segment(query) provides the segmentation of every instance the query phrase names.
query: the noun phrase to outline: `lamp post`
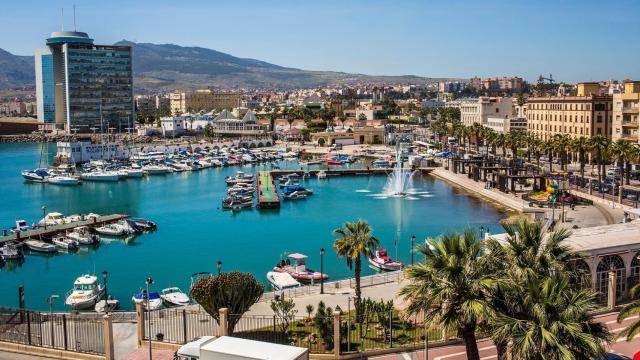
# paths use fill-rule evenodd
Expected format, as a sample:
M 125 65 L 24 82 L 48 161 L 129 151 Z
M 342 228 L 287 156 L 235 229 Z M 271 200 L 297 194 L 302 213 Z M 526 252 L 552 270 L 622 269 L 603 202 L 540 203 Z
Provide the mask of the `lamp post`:
M 108 273 L 105 269 L 102 273 L 103 280 L 105 292 L 105 313 L 109 314 L 108 313 L 109 311 L 109 305 L 108 301 L 109 297 L 108 298 L 107 279 Z
M 43 213 L 43 219 L 44 227 L 45 231 L 47 229 L 47 225 L 45 217 L 46 215 L 46 206 L 43 205 L 41 208 L 41 209 Z
M 149 360 L 152 360 L 152 347 L 151 343 L 152 339 L 151 332 L 151 328 L 150 307 L 150 285 L 153 284 L 153 279 L 150 277 L 148 277 L 145 282 L 146 283 L 147 295 L 146 293 L 147 299 L 147 307 L 146 305 L 148 315 L 147 324 L 148 324 L 148 328 L 147 333 L 148 331 L 149 351 Z
M 320 294 L 324 294 L 324 281 L 323 262 L 323 256 L 325 251 L 323 247 L 322 249 L 321 247 L 320 252 Z
M 415 243 L 416 237 L 417 236 L 413 235 L 411 237 L 411 265 L 414 265 L 414 261 Z
M 216 265 L 218 273 L 219 276 L 221 274 L 222 264 L 221 260 L 218 260 Z
M 53 294 L 54 295 L 50 295 L 47 299 L 47 302 L 49 306 L 49 319 L 51 326 L 51 345 L 53 348 L 54 344 L 54 322 L 52 319 L 52 309 L 54 301 L 59 298 L 59 295 Z

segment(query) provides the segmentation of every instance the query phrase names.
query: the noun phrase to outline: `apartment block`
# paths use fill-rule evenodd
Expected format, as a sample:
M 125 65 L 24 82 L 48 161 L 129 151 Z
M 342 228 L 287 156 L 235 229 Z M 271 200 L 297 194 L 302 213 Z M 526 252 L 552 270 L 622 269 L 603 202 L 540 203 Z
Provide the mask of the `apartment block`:
M 612 140 L 626 139 L 638 144 L 640 130 L 639 125 L 640 95 L 640 81 L 624 81 L 624 91 L 620 93 L 613 93 L 613 113 L 612 136 Z
M 221 110 L 226 109 L 232 109 L 240 106 L 241 97 L 240 93 L 215 92 L 209 89 L 199 90 L 191 92 L 174 92 L 169 95 L 170 102 L 170 106 L 172 114 L 180 114 L 203 111 Z
M 450 101 L 445 104 L 446 108 L 454 107 L 460 109 L 461 117 L 461 121 L 464 125 L 469 126 L 475 123 L 486 125 L 488 117 L 501 117 L 503 118 L 511 115 L 513 110 L 513 99 L 509 97 L 481 97 L 477 98 L 464 98 Z

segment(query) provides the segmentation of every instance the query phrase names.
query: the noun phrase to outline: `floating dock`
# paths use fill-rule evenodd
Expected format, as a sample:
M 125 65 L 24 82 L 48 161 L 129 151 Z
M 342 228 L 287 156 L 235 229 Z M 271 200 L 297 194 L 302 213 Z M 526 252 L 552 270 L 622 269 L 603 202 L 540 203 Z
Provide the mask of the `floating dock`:
M 257 175 L 258 188 L 258 207 L 262 209 L 272 209 L 280 207 L 280 202 L 277 190 L 271 172 L 267 171 L 258 171 L 256 175 Z
M 8 241 L 22 241 L 27 240 L 30 238 L 35 239 L 52 237 L 58 234 L 65 233 L 81 226 L 101 226 L 105 224 L 119 221 L 128 217 L 128 215 L 116 214 L 109 215 L 101 215 L 96 217 L 92 217 L 85 220 L 78 221 L 57 225 L 47 225 L 46 229 L 43 227 L 32 229 L 22 232 L 0 236 L 0 245 Z

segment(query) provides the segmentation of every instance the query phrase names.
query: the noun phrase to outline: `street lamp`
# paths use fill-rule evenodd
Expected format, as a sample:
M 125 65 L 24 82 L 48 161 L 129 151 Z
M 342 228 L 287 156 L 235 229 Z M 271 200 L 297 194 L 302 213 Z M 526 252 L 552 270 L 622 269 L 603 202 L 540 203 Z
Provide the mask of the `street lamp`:
M 320 294 L 324 294 L 324 281 L 323 262 L 323 256 L 325 251 L 324 248 L 321 248 L 320 251 L 320 275 L 320 284 L 321 288 L 320 290 Z
M 147 324 L 148 324 L 148 328 L 147 333 L 148 331 L 149 351 L 149 360 L 152 360 L 152 349 L 151 342 L 152 340 L 151 333 L 150 302 L 150 285 L 153 284 L 153 279 L 150 277 L 148 277 L 145 282 L 146 284 L 147 294 L 146 294 L 148 319 Z
M 221 260 L 218 260 L 216 265 L 218 273 L 219 276 L 221 273 L 222 264 Z
M 54 301 L 59 298 L 59 295 L 54 294 L 49 296 L 46 300 L 49 306 L 49 320 L 51 324 L 51 341 L 52 341 L 51 345 L 53 348 L 54 344 L 54 321 L 51 319 L 53 318 L 52 313 L 52 309 Z
M 411 265 L 414 265 L 414 255 L 415 249 L 414 249 L 416 237 L 417 236 L 413 235 L 411 237 Z
M 108 315 L 109 310 L 109 306 L 108 299 L 109 299 L 108 295 L 107 284 L 107 279 L 108 273 L 105 269 L 102 273 L 103 280 L 105 292 L 105 313 L 107 313 Z
M 43 213 L 43 219 L 44 227 L 45 231 L 47 229 L 47 225 L 45 217 L 46 217 L 46 206 L 43 205 L 41 208 L 41 209 Z

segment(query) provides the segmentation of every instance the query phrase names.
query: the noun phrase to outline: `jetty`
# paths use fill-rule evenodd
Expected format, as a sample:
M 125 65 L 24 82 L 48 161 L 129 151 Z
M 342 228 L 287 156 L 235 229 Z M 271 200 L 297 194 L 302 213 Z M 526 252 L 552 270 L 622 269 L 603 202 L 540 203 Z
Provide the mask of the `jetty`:
M 323 172 L 330 176 L 351 175 L 386 175 L 393 172 L 393 168 L 357 168 L 355 169 L 343 168 L 337 169 L 311 169 L 307 170 L 301 169 L 287 169 L 271 170 L 270 172 L 273 177 L 292 174 L 296 174 L 301 176 L 306 174 L 315 175 L 320 172 Z M 425 174 L 429 173 L 435 168 L 416 168 L 415 170 Z
M 280 207 L 280 201 L 276 187 L 271 172 L 267 171 L 257 171 L 258 193 L 258 207 L 262 209 L 272 209 Z
M 81 226 L 101 226 L 108 223 L 116 222 L 129 217 L 128 215 L 118 214 L 112 214 L 108 215 L 101 215 L 94 217 L 93 216 L 79 221 L 73 221 L 68 223 L 55 225 L 49 225 L 27 230 L 28 231 L 18 232 L 11 234 L 6 234 L 6 228 L 3 232 L 2 236 L 0 236 L 0 244 L 10 241 L 22 241 L 30 239 L 49 238 L 62 233 L 65 233 Z

